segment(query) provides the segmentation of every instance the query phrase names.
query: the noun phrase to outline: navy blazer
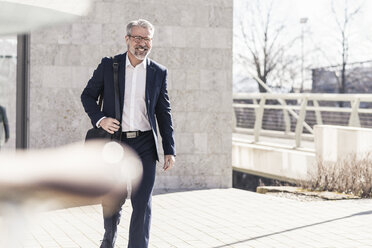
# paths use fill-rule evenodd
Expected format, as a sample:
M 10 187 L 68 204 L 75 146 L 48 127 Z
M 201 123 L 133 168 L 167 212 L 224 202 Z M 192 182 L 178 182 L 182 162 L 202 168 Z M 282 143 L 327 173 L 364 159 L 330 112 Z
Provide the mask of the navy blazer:
M 167 69 L 163 66 L 149 59 L 146 59 L 147 66 L 146 69 L 146 93 L 145 91 L 147 113 L 149 121 L 153 134 L 157 151 L 158 153 L 157 128 L 155 119 L 157 120 L 160 133 L 162 140 L 163 149 L 165 155 L 176 155 L 170 104 L 167 89 Z M 91 120 L 93 126 L 95 127 L 98 120 L 105 116 L 115 118 L 115 105 L 112 58 L 105 57 L 98 66 L 81 95 L 81 100 L 84 108 Z M 125 81 L 125 73 L 126 53 L 115 56 L 119 63 L 119 69 L 118 73 L 120 97 L 120 110 L 122 115 L 124 101 Z M 99 95 L 103 90 L 104 94 L 103 110 L 101 112 L 97 103 Z

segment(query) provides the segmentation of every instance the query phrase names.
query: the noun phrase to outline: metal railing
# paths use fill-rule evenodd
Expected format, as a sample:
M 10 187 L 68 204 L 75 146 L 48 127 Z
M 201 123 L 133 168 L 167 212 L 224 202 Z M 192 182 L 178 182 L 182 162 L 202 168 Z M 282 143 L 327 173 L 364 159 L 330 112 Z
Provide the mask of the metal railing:
M 288 138 L 295 140 L 295 148 L 301 147 L 301 140 L 314 140 L 313 126 L 317 124 L 332 125 L 372 128 L 372 94 L 300 94 L 252 93 L 238 93 L 233 95 L 234 119 L 234 133 L 246 133 L 254 136 L 254 142 L 259 142 L 261 136 Z

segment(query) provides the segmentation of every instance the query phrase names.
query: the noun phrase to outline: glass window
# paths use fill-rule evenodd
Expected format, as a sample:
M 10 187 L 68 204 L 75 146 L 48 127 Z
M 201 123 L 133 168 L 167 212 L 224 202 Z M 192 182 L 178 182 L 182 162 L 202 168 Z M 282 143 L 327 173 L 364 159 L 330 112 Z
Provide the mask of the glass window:
M 17 36 L 0 36 L 0 107 L 0 150 L 11 149 L 9 150 L 14 150 L 16 146 L 16 79 L 17 67 L 16 69 L 17 61 Z

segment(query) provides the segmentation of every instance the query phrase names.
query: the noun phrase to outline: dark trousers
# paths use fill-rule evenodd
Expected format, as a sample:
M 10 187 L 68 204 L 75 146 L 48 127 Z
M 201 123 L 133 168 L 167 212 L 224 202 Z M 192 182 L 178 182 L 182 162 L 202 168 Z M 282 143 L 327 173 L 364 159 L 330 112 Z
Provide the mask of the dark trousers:
M 152 131 L 149 131 L 136 138 L 129 139 L 127 138 L 122 138 L 122 142 L 136 151 L 142 161 L 143 171 L 143 179 L 137 192 L 131 196 L 131 201 L 133 210 L 130 224 L 128 248 L 148 248 L 151 216 L 151 198 L 154 184 L 156 167 L 156 148 Z M 103 202 L 102 204 L 104 217 L 104 225 L 105 231 L 104 240 L 109 240 L 111 244 L 115 243 L 117 232 L 117 225 L 119 224 L 121 215 L 121 207 L 125 201 L 125 197 L 116 208 L 119 210 L 107 217 L 107 210 L 110 207 Z

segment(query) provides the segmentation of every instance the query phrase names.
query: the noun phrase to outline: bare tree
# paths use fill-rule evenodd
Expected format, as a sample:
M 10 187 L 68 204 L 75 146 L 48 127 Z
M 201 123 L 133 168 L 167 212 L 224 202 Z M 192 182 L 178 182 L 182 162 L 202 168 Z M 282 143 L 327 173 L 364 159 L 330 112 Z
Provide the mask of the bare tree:
M 344 0 L 344 7 L 342 13 L 337 12 L 335 7 L 335 3 L 333 0 L 331 3 L 331 9 L 333 14 L 335 18 L 335 22 L 336 22 L 339 34 L 339 40 L 341 47 L 341 66 L 340 75 L 336 75 L 339 87 L 339 93 L 346 93 L 346 68 L 348 63 L 349 55 L 349 44 L 350 30 L 350 26 L 352 22 L 358 13 L 360 13 L 363 3 L 356 7 L 352 8 L 349 4 L 350 0 Z M 350 1 L 353 2 L 355 5 L 355 1 Z
M 247 19 L 241 19 L 239 23 L 240 29 L 240 36 L 246 49 L 238 52 L 237 59 L 246 66 L 252 69 L 260 80 L 266 85 L 275 83 L 279 86 L 283 84 L 283 80 L 291 80 L 292 87 L 297 74 L 301 71 L 293 66 L 300 61 L 299 55 L 290 55 L 290 51 L 299 36 L 292 39 L 284 38 L 286 26 L 281 22 L 274 20 L 273 15 L 273 5 L 274 1 L 270 1 L 266 7 L 262 1 L 256 0 L 255 2 L 251 1 L 247 1 L 250 5 L 249 11 L 246 15 Z M 257 82 L 259 87 L 259 92 L 267 92 L 261 84 Z

